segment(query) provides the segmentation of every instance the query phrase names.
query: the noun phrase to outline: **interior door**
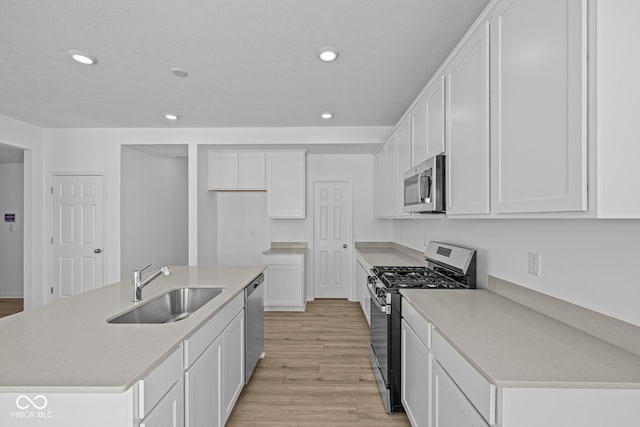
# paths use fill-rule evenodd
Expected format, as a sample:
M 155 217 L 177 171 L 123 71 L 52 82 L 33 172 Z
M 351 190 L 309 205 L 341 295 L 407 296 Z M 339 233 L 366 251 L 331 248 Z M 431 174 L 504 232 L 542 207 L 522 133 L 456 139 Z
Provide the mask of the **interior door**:
M 316 298 L 348 298 L 351 293 L 351 279 L 350 275 L 351 257 L 351 242 L 352 206 L 351 183 L 344 181 L 321 182 L 317 180 L 314 184 L 314 288 Z
M 103 251 L 104 235 L 104 177 L 100 175 L 54 175 L 51 192 L 52 200 L 52 228 L 53 280 L 51 293 L 54 298 L 73 296 L 100 287 L 104 285 L 104 255 Z

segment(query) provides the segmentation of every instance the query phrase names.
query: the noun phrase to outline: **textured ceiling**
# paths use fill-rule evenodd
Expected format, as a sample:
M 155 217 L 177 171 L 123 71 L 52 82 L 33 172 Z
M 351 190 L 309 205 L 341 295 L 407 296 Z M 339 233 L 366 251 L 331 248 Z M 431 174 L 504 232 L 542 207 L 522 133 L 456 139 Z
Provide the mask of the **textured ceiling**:
M 179 1 L 153 0 L 0 0 L 0 114 L 44 127 L 214 127 L 311 126 L 386 126 L 393 125 L 489 0 L 197 0 Z M 99 59 L 96 66 L 83 66 L 72 61 L 65 51 L 72 49 L 84 50 Z M 321 46 L 337 46 L 342 54 L 335 63 L 321 63 L 315 55 Z M 184 67 L 191 75 L 182 79 L 170 74 L 170 67 Z M 171 124 L 162 117 L 168 111 L 182 116 L 182 120 Z M 318 118 L 321 111 L 333 111 L 336 117 L 329 121 Z

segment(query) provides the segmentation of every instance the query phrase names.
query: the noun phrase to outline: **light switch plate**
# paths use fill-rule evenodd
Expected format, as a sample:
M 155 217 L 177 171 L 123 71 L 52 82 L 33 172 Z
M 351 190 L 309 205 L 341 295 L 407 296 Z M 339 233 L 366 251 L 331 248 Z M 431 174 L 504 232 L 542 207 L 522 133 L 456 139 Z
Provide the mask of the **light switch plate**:
M 529 266 L 528 270 L 529 274 L 537 276 L 540 276 L 540 267 L 541 259 L 540 254 L 530 252 L 528 255 L 529 262 Z

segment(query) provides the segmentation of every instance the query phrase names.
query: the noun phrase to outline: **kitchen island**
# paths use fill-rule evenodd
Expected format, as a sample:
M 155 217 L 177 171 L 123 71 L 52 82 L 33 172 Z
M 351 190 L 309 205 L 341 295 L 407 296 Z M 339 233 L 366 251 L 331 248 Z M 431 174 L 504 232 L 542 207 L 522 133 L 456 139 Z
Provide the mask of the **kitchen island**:
M 244 300 L 243 289 L 264 270 L 264 266 L 239 266 L 235 267 L 173 267 L 173 274 L 156 280 L 144 289 L 142 302 L 132 303 L 132 284 L 128 281 L 117 283 L 74 297 L 1 319 L 0 324 L 0 338 L 4 344 L 0 359 L 0 425 L 93 426 L 156 426 L 152 421 L 144 422 L 161 398 L 169 396 L 174 389 L 182 391 L 183 371 L 187 382 L 189 369 L 198 366 L 200 356 L 204 357 L 218 335 L 230 342 L 238 342 L 237 351 L 244 352 Z M 221 293 L 185 319 L 168 324 L 108 324 L 107 320 L 172 289 L 183 287 L 206 287 L 225 288 Z M 232 337 L 224 336 L 224 327 L 236 323 L 241 327 L 235 327 L 236 334 Z M 181 411 L 182 397 L 177 397 L 171 407 L 174 414 Z M 150 390 L 159 385 L 167 385 L 164 389 Z M 243 353 L 233 359 L 243 359 Z M 159 399 L 152 399 L 158 393 Z

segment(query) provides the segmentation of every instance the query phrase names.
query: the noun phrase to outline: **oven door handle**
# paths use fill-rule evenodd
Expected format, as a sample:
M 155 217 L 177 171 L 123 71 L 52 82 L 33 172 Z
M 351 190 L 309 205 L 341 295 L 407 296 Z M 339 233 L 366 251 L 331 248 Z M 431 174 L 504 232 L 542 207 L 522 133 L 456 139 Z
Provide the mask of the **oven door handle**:
M 372 301 L 373 301 L 376 306 L 382 312 L 386 314 L 387 313 L 387 309 L 386 305 L 382 305 L 379 301 L 377 295 L 376 295 L 372 292 L 373 286 L 370 286 L 368 289 L 371 300 Z

